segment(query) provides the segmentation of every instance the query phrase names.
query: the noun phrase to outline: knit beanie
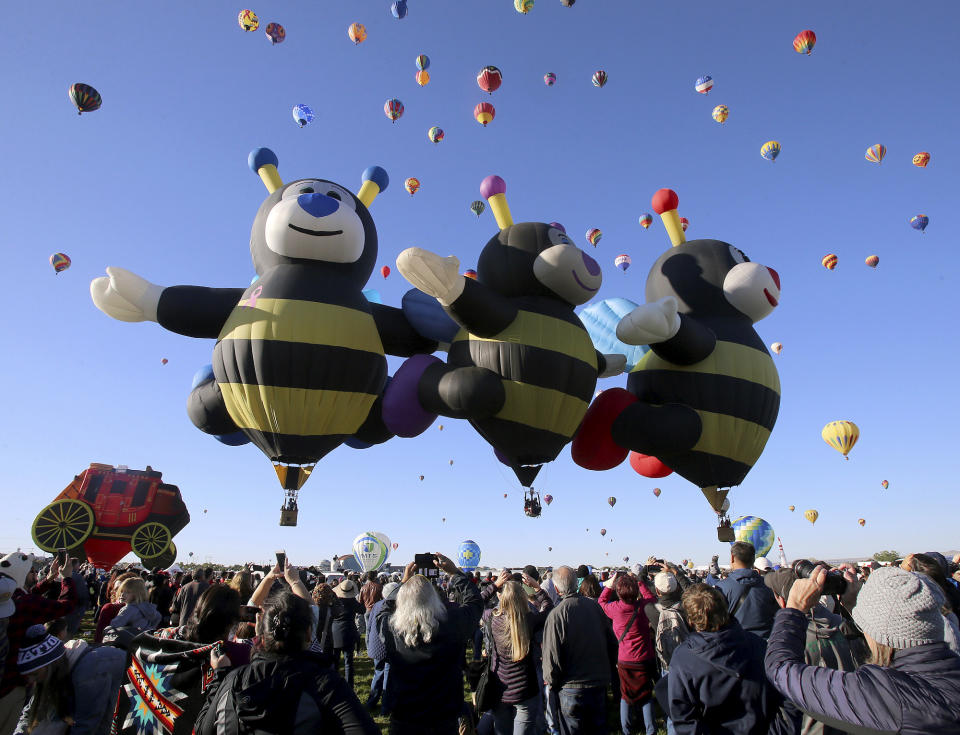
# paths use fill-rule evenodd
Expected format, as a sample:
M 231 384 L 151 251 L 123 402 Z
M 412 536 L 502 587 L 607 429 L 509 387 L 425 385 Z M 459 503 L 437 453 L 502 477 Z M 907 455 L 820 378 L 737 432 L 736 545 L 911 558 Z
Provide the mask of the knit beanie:
M 47 633 L 42 623 L 29 627 L 17 656 L 17 664 L 19 673 L 23 675 L 33 672 L 55 662 L 65 655 L 65 648 L 63 642 L 58 638 Z
M 884 567 L 873 572 L 859 593 L 852 615 L 854 620 L 861 630 L 879 643 L 899 650 L 944 641 L 945 631 L 945 620 L 940 611 L 945 599 L 939 587 L 927 577 L 895 567 Z

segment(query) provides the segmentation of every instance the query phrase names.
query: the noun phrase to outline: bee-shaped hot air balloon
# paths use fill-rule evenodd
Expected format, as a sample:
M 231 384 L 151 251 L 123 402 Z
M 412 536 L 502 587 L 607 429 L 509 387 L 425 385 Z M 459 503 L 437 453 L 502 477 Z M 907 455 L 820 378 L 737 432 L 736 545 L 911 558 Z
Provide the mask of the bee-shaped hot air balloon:
M 583 418 L 601 372 L 622 369 L 625 357 L 609 361 L 597 351 L 573 308 L 592 299 L 602 282 L 600 265 L 574 244 L 560 226 L 537 222 L 514 223 L 506 199 L 506 184 L 500 177 L 490 175 L 481 184 L 481 193 L 490 205 L 500 229 L 483 247 L 477 266 L 478 280 L 462 277 L 456 257 L 443 258 L 420 248 L 405 249 L 396 260 L 399 271 L 417 288 L 435 298 L 455 323 L 447 362 L 418 356 L 407 361 L 390 383 L 386 401 L 394 391 L 403 390 L 417 398 L 424 411 L 467 419 L 495 450 L 500 461 L 512 468 L 523 486 L 530 487 L 544 463 L 551 462 L 574 435 Z
M 270 192 L 259 208 L 251 229 L 250 252 L 258 278 L 246 288 L 159 287 L 128 271 L 108 267 L 108 276 L 91 282 L 91 295 L 98 308 L 120 321 L 156 321 L 168 330 L 189 336 L 215 339 L 212 375 L 193 389 L 187 406 L 191 420 L 204 431 L 219 436 L 241 431 L 272 461 L 287 497 L 282 524 L 296 524 L 296 494 L 320 459 L 352 436 L 373 445 L 391 437 L 381 419 L 379 397 L 386 383 L 386 352 L 409 356 L 419 351 L 432 352 L 436 344 L 414 333 L 400 310 L 367 301 L 362 291 L 377 261 L 377 231 L 367 207 L 388 184 L 387 172 L 377 166 L 366 169 L 358 195 L 336 183 L 319 178 L 301 179 L 284 185 L 278 173 L 276 154 L 264 147 L 251 152 L 248 162 Z
M 677 215 L 678 197 L 672 190 L 662 189 L 653 196 L 652 207 L 660 215 L 675 246 L 659 257 L 650 270 L 646 285 L 646 302 L 620 320 L 616 337 L 629 345 L 649 344 L 651 349 L 630 372 L 626 390 L 608 388 L 594 402 L 573 445 L 573 460 L 588 469 L 605 470 L 623 461 L 630 450 L 655 457 L 701 489 L 715 511 L 720 515 L 729 488 L 740 484 L 760 456 L 776 421 L 780 400 L 780 382 L 773 360 L 753 325 L 773 311 L 780 299 L 780 278 L 774 270 L 749 260 L 738 247 L 716 240 L 686 241 Z M 721 516 L 720 540 L 731 540 L 729 522 Z

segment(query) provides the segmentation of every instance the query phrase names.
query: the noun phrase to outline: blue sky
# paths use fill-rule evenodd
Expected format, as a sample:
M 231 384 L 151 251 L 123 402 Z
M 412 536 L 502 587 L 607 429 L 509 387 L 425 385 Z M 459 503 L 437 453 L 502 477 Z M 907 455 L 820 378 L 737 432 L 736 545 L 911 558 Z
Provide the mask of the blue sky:
M 210 359 L 213 343 L 170 334 L 156 325 L 114 322 L 92 306 L 88 283 L 112 264 L 164 285 L 243 286 L 250 280 L 249 227 L 266 190 L 245 164 L 250 149 L 267 145 L 277 153 L 284 180 L 318 175 L 357 189 L 362 169 L 376 163 L 387 169 L 392 183 L 371 209 L 380 233 L 380 266 L 412 244 L 457 257 L 468 268 L 496 227 L 488 211 L 479 220 L 467 209 L 486 174 L 502 175 L 515 220 L 559 221 L 605 268 L 601 296 L 642 299 L 647 268 L 670 244 L 658 217 L 647 232 L 636 223 L 657 188 L 672 187 L 691 226 L 687 236 L 728 240 L 782 276 L 782 305 L 757 327 L 765 342 L 781 341 L 782 410 L 764 454 L 732 498 L 734 515 L 757 514 L 772 522 L 790 557 L 956 548 L 956 323 L 953 215 L 957 210 L 956 37 L 960 8 L 948 0 L 923 4 L 808 2 L 796 5 L 580 1 L 572 8 L 542 0 L 524 17 L 506 0 L 409 0 L 409 16 L 395 21 L 385 0 L 256 2 L 261 30 L 244 34 L 235 20 L 241 6 L 175 1 L 160 6 L 108 1 L 65 13 L 35 2 L 8 2 L 0 61 L 5 69 L 3 235 L 7 268 L 4 376 L 6 429 L 0 436 L 0 548 L 29 547 L 31 519 L 90 461 L 156 467 L 181 488 L 194 520 L 175 540 L 182 554 L 228 562 L 268 558 L 277 547 L 304 564 L 346 551 L 355 535 L 372 528 L 400 543 L 395 562 L 430 549 L 452 554 L 465 537 L 481 544 L 484 564 L 604 563 L 656 554 L 704 562 L 726 548 L 715 540 L 714 516 L 696 488 L 677 476 L 651 482 L 624 466 L 601 474 L 579 469 L 565 452 L 541 474 L 538 489 L 557 499 L 537 521 L 523 516 L 518 483 L 468 424 L 448 419 L 414 440 L 397 440 L 363 453 L 341 447 L 322 461 L 302 493 L 300 526 L 283 530 L 276 525 L 281 495 L 270 462 L 253 447 L 227 448 L 192 428 L 184 409 L 193 373 Z M 863 434 L 848 463 L 820 440 L 820 428 L 834 418 L 855 420 Z M 104 97 L 102 110 L 78 118 L 66 95 L 71 82 L 94 84 Z M 488 63 L 501 68 L 505 83 L 492 97 L 478 89 L 474 76 Z M 376 272 L 369 283 L 394 305 L 408 286 L 396 272 L 385 281 Z M 807 27 L 819 36 L 812 56 L 794 53 L 791 39 Z M 484 99 L 496 105 L 497 117 L 485 130 L 472 119 L 473 106 Z M 317 119 L 301 131 L 290 116 L 294 103 L 311 104 Z M 424 52 L 431 58 L 429 86 L 416 86 L 414 58 Z M 57 250 L 73 257 L 73 268 L 55 277 L 46 259 Z M 392 125 L 381 110 L 390 96 L 405 102 L 405 116 Z M 286 26 L 286 42 L 272 47 L 262 30 L 272 20 Z M 774 165 L 759 157 L 760 145 L 774 138 L 784 147 Z M 864 150 L 878 142 L 889 150 L 881 167 L 864 161 Z M 345 30 L 354 20 L 367 25 L 368 39 L 354 47 Z M 910 229 L 908 219 L 921 211 L 932 220 L 925 235 Z M 703 73 L 717 83 L 707 98 L 692 89 Z M 592 226 L 605 233 L 595 253 L 582 234 Z M 441 125 L 447 138 L 435 147 L 425 136 L 430 125 Z M 731 116 L 722 128 L 709 114 L 721 102 Z M 612 267 L 620 252 L 634 259 L 626 275 Z M 409 175 L 423 182 L 413 199 L 401 187 Z M 921 149 L 933 154 L 926 170 L 910 165 Z M 597 68 L 610 75 L 603 90 L 589 82 Z M 840 257 L 833 273 L 819 265 L 829 251 Z M 800 515 L 807 507 L 820 510 L 816 527 Z M 876 271 L 862 264 L 870 253 L 881 257 Z M 541 79 L 550 70 L 559 78 L 551 89 Z

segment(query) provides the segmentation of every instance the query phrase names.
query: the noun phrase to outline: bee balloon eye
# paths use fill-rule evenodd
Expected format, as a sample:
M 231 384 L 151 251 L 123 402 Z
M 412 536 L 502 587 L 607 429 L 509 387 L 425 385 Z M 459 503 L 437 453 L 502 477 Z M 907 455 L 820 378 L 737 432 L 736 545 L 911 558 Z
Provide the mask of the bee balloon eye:
M 340 194 L 334 191 L 327 192 L 327 196 L 334 199 L 341 202 L 341 198 Z
M 311 187 L 305 187 L 300 190 L 301 195 L 302 194 L 309 194 L 314 193 L 315 190 Z

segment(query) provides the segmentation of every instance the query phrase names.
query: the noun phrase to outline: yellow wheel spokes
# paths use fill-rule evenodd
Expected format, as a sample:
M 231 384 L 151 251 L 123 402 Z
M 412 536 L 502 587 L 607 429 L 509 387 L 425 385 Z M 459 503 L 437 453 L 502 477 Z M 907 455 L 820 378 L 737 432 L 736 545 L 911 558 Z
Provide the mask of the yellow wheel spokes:
M 131 540 L 131 545 L 135 554 L 142 558 L 149 558 L 158 556 L 166 550 L 171 541 L 171 535 L 169 529 L 161 523 L 155 522 L 149 522 L 136 529 Z
M 91 532 L 94 520 L 92 511 L 89 506 L 81 501 L 73 499 L 63 499 L 55 502 L 45 508 L 37 517 L 33 526 L 33 536 L 38 546 L 45 551 L 52 552 L 62 548 L 73 549 L 83 543 Z

